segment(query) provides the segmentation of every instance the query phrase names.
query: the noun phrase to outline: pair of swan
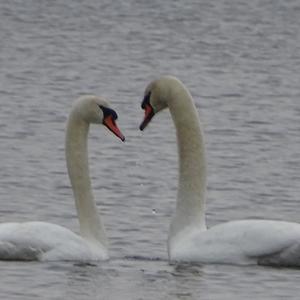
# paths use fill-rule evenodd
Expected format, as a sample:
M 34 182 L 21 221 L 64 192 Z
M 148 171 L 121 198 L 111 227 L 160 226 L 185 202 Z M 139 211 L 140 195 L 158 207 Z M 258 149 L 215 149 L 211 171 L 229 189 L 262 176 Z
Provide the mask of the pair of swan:
M 225 223 L 206 229 L 205 217 L 206 168 L 204 142 L 199 119 L 194 103 L 190 94 L 183 84 L 175 78 L 170 76 L 165 76 L 149 84 L 145 91 L 142 107 L 145 111 L 145 117 L 139 128 L 143 131 L 155 114 L 164 109 L 169 108 L 176 128 L 179 159 L 179 178 L 176 211 L 171 223 L 168 239 L 168 253 L 170 261 L 224 264 L 257 264 L 279 266 L 300 267 L 300 224 L 289 222 L 265 220 L 244 220 Z M 75 104 L 71 112 L 68 122 L 66 140 L 66 156 L 68 171 L 73 190 L 80 226 L 80 236 L 58 225 L 40 222 L 18 223 L 6 223 L 0 225 L 0 259 L 44 260 L 78 260 L 83 261 L 108 259 L 106 238 L 104 228 L 96 211 L 96 206 L 93 199 L 88 169 L 87 146 L 86 147 L 89 123 L 102 123 L 123 141 L 125 139 L 115 123 L 117 116 L 105 100 L 94 96 L 80 98 Z

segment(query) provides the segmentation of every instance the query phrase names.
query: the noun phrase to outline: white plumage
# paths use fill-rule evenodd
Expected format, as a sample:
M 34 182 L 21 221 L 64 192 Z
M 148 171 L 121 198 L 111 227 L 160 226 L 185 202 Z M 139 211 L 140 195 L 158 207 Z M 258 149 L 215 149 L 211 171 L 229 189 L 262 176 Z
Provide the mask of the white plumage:
M 42 222 L 8 223 L 0 223 L 0 260 L 37 260 L 42 261 L 65 260 L 83 261 L 104 260 L 108 259 L 107 241 L 104 228 L 99 216 L 92 192 L 91 187 L 88 164 L 87 141 L 90 123 L 103 124 L 124 141 L 124 137 L 115 123 L 117 116 L 115 112 L 109 108 L 108 102 L 101 98 L 94 96 L 84 96 L 77 100 L 74 105 L 69 116 L 66 135 L 66 158 L 69 177 L 72 185 L 80 227 L 80 236 L 67 229 L 59 225 Z
M 205 218 L 206 182 L 206 171 L 205 150 L 203 136 L 197 111 L 190 93 L 178 79 L 170 76 L 166 76 L 150 83 L 146 89 L 142 106 L 145 110 L 145 118 L 140 127 L 141 131 L 145 128 L 155 114 L 168 107 L 176 128 L 179 159 L 179 180 L 175 215 L 172 219 L 168 239 L 168 254 L 171 261 L 225 264 L 257 264 L 277 266 L 300 267 L 300 224 L 291 222 L 264 220 L 248 220 L 234 221 L 217 225 L 207 230 Z

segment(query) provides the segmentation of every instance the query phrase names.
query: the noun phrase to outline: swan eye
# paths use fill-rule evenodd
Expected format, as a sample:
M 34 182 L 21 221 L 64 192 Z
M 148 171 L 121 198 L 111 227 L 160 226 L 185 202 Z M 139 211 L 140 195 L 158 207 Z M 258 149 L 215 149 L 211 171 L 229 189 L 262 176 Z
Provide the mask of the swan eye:
M 118 116 L 116 112 L 112 109 L 105 107 L 101 105 L 99 105 L 100 109 L 103 111 L 104 119 L 108 117 L 108 116 L 112 116 L 113 119 L 116 120 L 118 119 Z
M 150 92 L 146 95 L 145 96 L 142 102 L 141 107 L 143 109 L 145 109 L 147 104 L 151 105 L 150 104 L 150 100 L 151 92 Z

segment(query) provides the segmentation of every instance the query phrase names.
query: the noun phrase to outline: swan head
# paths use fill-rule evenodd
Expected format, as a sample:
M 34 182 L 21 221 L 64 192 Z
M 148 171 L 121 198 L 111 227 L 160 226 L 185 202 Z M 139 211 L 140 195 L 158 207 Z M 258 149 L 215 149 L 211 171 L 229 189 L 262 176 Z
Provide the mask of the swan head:
M 75 103 L 73 107 L 73 113 L 77 116 L 82 120 L 88 123 L 98 124 L 102 124 L 108 128 L 112 132 L 123 141 L 125 141 L 125 137 L 121 132 L 116 123 L 118 116 L 116 112 L 110 106 L 108 101 L 100 97 L 91 95 L 92 96 L 84 96 L 79 98 Z
M 172 94 L 176 87 L 181 85 L 179 80 L 172 76 L 165 76 L 151 82 L 146 88 L 144 93 L 144 97 L 142 102 L 141 107 L 145 112 L 144 119 L 140 126 L 140 130 L 142 130 L 148 125 L 155 114 L 168 107 L 168 102 L 172 98 Z

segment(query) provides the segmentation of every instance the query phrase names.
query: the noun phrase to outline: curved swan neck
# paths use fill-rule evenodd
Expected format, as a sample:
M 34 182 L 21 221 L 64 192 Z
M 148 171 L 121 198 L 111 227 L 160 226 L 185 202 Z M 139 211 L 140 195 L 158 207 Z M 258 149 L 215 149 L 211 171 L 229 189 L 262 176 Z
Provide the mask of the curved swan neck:
M 67 126 L 66 141 L 66 159 L 68 172 L 74 195 L 76 207 L 80 225 L 80 231 L 82 236 L 91 242 L 99 242 L 103 245 L 107 244 L 106 234 L 97 211 L 97 208 L 93 197 L 89 172 L 88 160 L 87 141 L 89 129 L 89 123 L 83 120 L 78 115 L 74 109 L 70 114 Z
M 171 236 L 188 227 L 195 224 L 206 230 L 205 219 L 205 207 L 206 177 L 205 148 L 199 119 L 197 111 L 191 96 L 185 87 L 179 81 L 171 92 L 171 97 L 168 98 L 168 104 L 176 129 L 179 160 L 179 178 L 176 213 L 171 224 Z

